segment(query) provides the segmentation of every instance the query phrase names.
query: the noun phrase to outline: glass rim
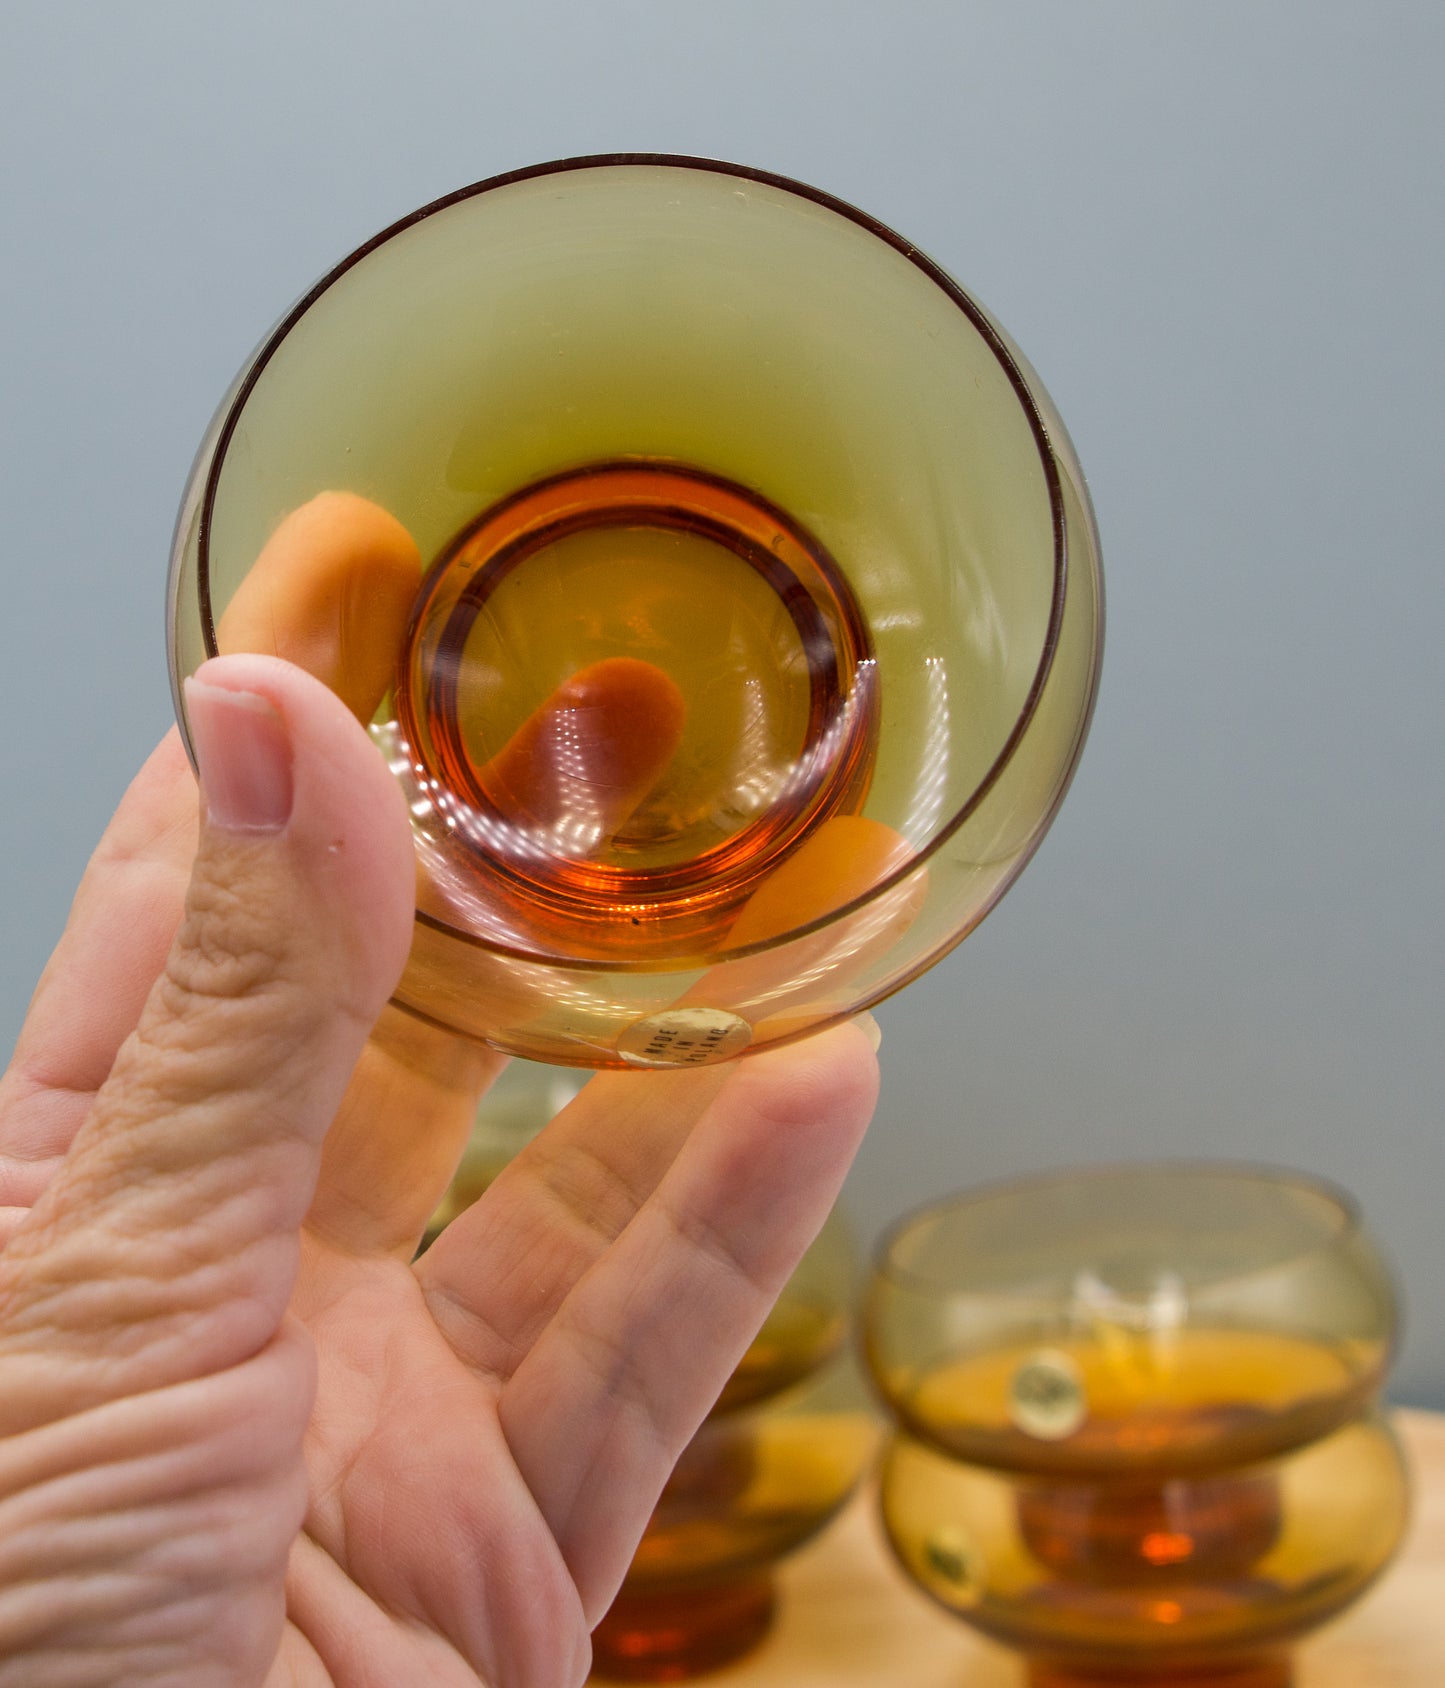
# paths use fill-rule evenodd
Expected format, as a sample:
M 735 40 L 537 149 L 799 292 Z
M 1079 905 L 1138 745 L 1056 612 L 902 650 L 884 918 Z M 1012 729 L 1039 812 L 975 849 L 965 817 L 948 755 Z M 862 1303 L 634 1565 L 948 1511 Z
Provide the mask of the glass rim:
M 897 1257 L 898 1247 L 921 1227 L 1001 1199 L 1091 1183 L 1131 1183 L 1163 1178 L 1182 1183 L 1208 1177 L 1240 1185 L 1306 1194 L 1321 1201 L 1333 1220 L 1327 1234 L 1306 1246 L 1265 1263 L 1212 1280 L 1210 1287 L 1245 1282 L 1258 1275 L 1303 1262 L 1337 1247 L 1362 1232 L 1363 1214 L 1360 1202 L 1349 1190 L 1329 1178 L 1294 1168 L 1240 1160 L 1181 1159 L 1098 1163 L 999 1178 L 919 1205 L 894 1219 L 876 1239 L 870 1263 L 870 1280 L 935 1299 L 970 1299 L 1009 1305 L 1039 1302 L 1039 1296 L 1020 1291 L 969 1288 L 905 1266 Z
M 219 655 L 211 602 L 209 568 L 212 519 L 228 449 L 247 402 L 270 361 L 303 318 L 335 284 L 379 248 L 428 219 L 496 190 L 562 174 L 614 168 L 669 168 L 729 176 L 765 185 L 809 202 L 845 219 L 894 250 L 927 277 L 962 313 L 987 346 L 1005 376 L 1034 438 L 1049 503 L 1053 551 L 1053 578 L 1049 615 L 1038 663 L 1022 705 L 999 752 L 971 793 L 931 838 L 897 869 L 846 903 L 782 933 L 702 957 L 587 958 L 511 945 L 478 935 L 417 909 L 415 922 L 447 938 L 508 960 L 587 973 L 646 974 L 715 966 L 769 952 L 825 930 L 885 897 L 925 866 L 974 815 L 1009 767 L 1036 715 L 1060 645 L 1070 562 L 1061 473 L 1047 422 L 1021 365 L 985 311 L 944 269 L 890 227 L 842 198 L 782 174 L 702 156 L 656 152 L 620 152 L 572 156 L 496 174 L 449 192 L 400 217 L 348 253 L 320 277 L 275 324 L 245 364 L 206 435 L 212 453 L 196 511 L 198 610 L 206 659 Z M 1087 733 L 1080 731 L 1052 801 L 1026 837 L 1018 858 L 982 911 L 939 952 L 954 947 L 997 902 L 1047 830 L 1070 785 Z M 167 638 L 174 655 L 180 563 L 188 526 L 184 505 L 174 541 Z M 930 961 L 849 1011 L 855 1013 L 899 989 L 939 956 L 930 950 Z M 174 661 L 171 682 L 183 739 L 194 766 Z M 1100 651 L 1096 638 L 1092 684 L 1082 725 L 1086 730 L 1096 699 Z

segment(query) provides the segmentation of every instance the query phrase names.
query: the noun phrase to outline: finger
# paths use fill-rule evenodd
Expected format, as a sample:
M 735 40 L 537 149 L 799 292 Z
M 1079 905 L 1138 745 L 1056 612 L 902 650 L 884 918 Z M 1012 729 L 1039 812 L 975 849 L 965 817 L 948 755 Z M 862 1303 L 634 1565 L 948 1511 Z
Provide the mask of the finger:
M 421 572 L 419 550 L 406 529 L 384 508 L 353 493 L 327 492 L 302 505 L 281 523 L 236 591 L 217 628 L 220 649 L 278 655 L 321 679 L 363 723 L 369 722 L 393 684 Z M 462 1151 L 478 1099 L 501 1065 L 502 1057 L 389 1009 L 363 1051 L 327 1141 L 320 1182 L 307 1225 L 321 1240 L 348 1253 L 412 1253 Z
M 829 818 L 774 870 L 751 896 L 728 932 L 727 948 L 735 949 L 772 939 L 821 918 L 865 894 L 912 858 L 914 852 L 902 835 L 884 823 L 861 815 L 836 815 Z
M 553 691 L 490 758 L 485 722 L 468 721 L 466 735 L 480 767 L 474 779 L 486 806 L 451 804 L 444 814 L 432 809 L 424 780 L 415 785 L 404 759 L 397 768 L 419 817 L 419 908 L 472 930 L 495 928 L 498 887 L 488 880 L 485 856 L 500 856 L 526 875 L 538 853 L 571 858 L 592 856 L 608 843 L 651 792 L 675 756 L 685 723 L 685 704 L 674 681 L 655 665 L 630 658 L 613 658 L 588 665 Z M 525 988 L 515 1005 L 515 1017 L 524 1019 L 537 1010 Z M 548 924 L 537 908 L 527 918 Z
M 500 1056 L 394 1010 L 386 1012 L 364 1053 L 329 1136 L 309 1228 L 321 1241 L 350 1254 L 411 1254 L 458 1161 L 481 1094 L 503 1063 Z M 363 722 L 370 719 L 395 677 L 420 573 L 419 551 L 405 530 L 387 511 L 352 493 L 326 493 L 302 506 L 281 524 L 238 589 L 217 630 L 222 649 L 264 651 L 290 659 L 323 680 Z M 482 770 L 482 783 L 500 807 L 514 806 L 527 821 L 548 827 L 581 813 L 605 833 L 614 829 L 646 794 L 673 755 L 681 727 L 682 702 L 671 680 L 648 664 L 621 659 L 597 664 L 560 687 Z
M 216 631 L 221 653 L 247 652 L 280 656 L 327 684 L 361 722 L 369 722 L 393 681 L 421 570 L 418 548 L 403 525 L 382 507 L 351 492 L 324 492 L 287 516 L 269 540 L 227 606 Z
M 179 924 L 196 836 L 196 786 L 178 734 L 173 728 L 132 783 L 86 870 L 60 941 L 44 972 L 0 1088 L 0 1247 L 52 1177 L 139 1014 Z M 352 494 L 330 493 L 308 503 L 282 523 L 237 591 L 220 624 L 222 648 L 286 656 L 322 679 L 363 719 L 369 719 L 391 681 L 421 570 L 416 546 L 398 522 L 380 507 Z
M 455 1352 L 473 1369 L 503 1380 L 510 1376 L 580 1278 L 630 1222 L 676 1158 L 695 1125 L 735 1073 L 733 1067 L 720 1065 L 692 1070 L 599 1073 L 500 1173 L 480 1199 L 450 1224 L 414 1268 L 435 1319 Z
M 685 724 L 686 706 L 675 681 L 651 663 L 620 657 L 598 662 L 577 672 L 542 703 L 479 774 L 479 785 L 502 813 L 546 830 L 565 829 L 566 835 L 598 843 L 609 839 L 649 794 L 675 755 Z
M 87 868 L 71 908 L 65 930 L 39 982 L 0 1089 L 0 1247 L 52 1177 L 136 1020 L 179 924 L 196 832 L 196 786 L 177 732 L 173 729 L 150 757 L 126 793 Z
M 205 790 L 206 815 L 182 924 L 161 974 L 62 1168 L 0 1257 L 0 1432 L 237 1363 L 258 1351 L 276 1332 L 294 1280 L 298 1229 L 312 1193 L 321 1144 L 368 1031 L 401 971 L 411 927 L 412 857 L 404 803 L 369 740 L 337 698 L 298 671 L 271 658 L 246 657 L 205 664 L 191 688 L 189 712 Z
M 845 1028 L 741 1064 L 709 1108 L 651 1198 L 575 1287 L 500 1393 L 500 1416 L 517 1464 L 556 1537 L 592 1620 L 600 1616 L 615 1590 L 666 1476 L 760 1326 L 771 1304 L 831 1208 L 875 1102 L 877 1074 L 870 1045 L 858 1028 Z
M 814 1027 L 838 1013 L 857 1009 L 857 996 L 848 990 L 867 967 L 890 949 L 916 918 L 927 892 L 927 869 L 922 867 L 901 882 L 810 934 L 711 968 L 679 1000 L 679 1006 L 721 1006 L 751 1022 L 755 1038 L 783 1038 Z M 870 892 L 913 859 L 915 852 L 900 833 L 883 823 L 861 815 L 836 815 L 828 819 L 768 876 L 744 906 L 728 934 L 729 949 L 768 941 L 828 915 Z
M 391 1255 L 410 1261 L 455 1171 L 473 1126 L 480 1098 L 507 1061 L 500 1053 L 422 1021 L 388 1004 L 364 1048 L 325 1143 L 316 1195 L 306 1219 L 307 1231 L 328 1246 L 352 1256 Z

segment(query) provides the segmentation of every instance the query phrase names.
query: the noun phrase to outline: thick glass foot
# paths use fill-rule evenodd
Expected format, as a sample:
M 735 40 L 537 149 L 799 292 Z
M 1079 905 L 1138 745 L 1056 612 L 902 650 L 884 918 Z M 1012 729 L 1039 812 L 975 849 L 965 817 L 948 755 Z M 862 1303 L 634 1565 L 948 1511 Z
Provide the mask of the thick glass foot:
M 771 1627 L 777 1603 L 773 1579 L 765 1574 L 744 1581 L 654 1592 L 622 1592 L 594 1632 L 594 1677 L 610 1681 L 663 1683 L 680 1681 L 719 1668 L 747 1654 L 760 1643 Z
M 1057 1661 L 1029 1661 L 1029 1688 L 1292 1688 L 1293 1672 L 1287 1655 L 1277 1654 L 1246 1661 L 1184 1669 L 1168 1667 L 1128 1666 L 1086 1666 Z

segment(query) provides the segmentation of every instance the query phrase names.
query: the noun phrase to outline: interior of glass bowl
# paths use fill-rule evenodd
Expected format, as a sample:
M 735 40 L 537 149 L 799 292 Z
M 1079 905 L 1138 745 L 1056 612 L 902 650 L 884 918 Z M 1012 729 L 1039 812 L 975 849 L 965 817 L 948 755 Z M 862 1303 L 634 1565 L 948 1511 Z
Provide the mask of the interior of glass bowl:
M 845 884 L 833 906 L 798 908 L 738 933 L 748 880 L 721 919 L 698 923 L 695 891 L 623 887 L 642 967 L 784 943 L 903 884 L 992 788 L 1027 732 L 1058 644 L 1064 609 L 1066 543 L 1058 469 L 1028 385 L 982 314 L 927 260 L 856 212 L 798 185 L 697 160 L 579 160 L 468 189 L 390 229 L 325 277 L 262 347 L 217 420 L 184 515 L 196 568 L 175 587 L 175 665 L 184 674 L 217 649 L 216 626 L 280 521 L 323 491 L 345 489 L 383 506 L 412 534 L 426 566 L 447 558 L 488 513 L 524 491 L 597 466 L 659 466 L 741 490 L 826 561 L 863 636 L 850 650 L 839 708 L 849 733 L 791 725 L 808 711 L 782 698 L 769 751 L 732 754 L 709 849 L 743 857 L 752 827 L 797 794 L 839 741 L 866 766 L 773 831 L 779 862 L 836 812 L 877 824 L 899 848 L 879 850 L 873 879 Z M 512 954 L 581 960 L 601 955 L 595 905 L 572 904 L 560 869 L 539 899 L 497 903 L 488 889 L 442 896 L 425 912 L 434 925 Z M 737 715 L 770 685 L 768 604 L 746 610 L 742 590 L 714 608 L 678 589 L 675 647 L 722 652 L 685 697 L 689 724 L 734 695 Z M 507 628 L 534 626 L 540 604 L 573 600 L 583 561 L 559 554 Z M 398 701 L 388 691 L 372 729 L 396 750 Z M 784 546 L 764 536 L 746 560 L 755 581 Z M 539 697 L 568 678 L 541 662 L 527 678 Z M 779 592 L 780 601 L 822 600 L 810 578 Z M 813 708 L 820 686 L 805 673 L 799 695 Z M 407 740 L 395 763 L 407 779 Z

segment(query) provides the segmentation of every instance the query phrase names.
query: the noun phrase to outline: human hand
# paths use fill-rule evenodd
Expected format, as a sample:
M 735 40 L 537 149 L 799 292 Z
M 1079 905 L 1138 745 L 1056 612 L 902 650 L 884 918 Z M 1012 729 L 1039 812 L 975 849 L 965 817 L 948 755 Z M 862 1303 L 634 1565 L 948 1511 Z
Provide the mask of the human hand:
M 411 1258 L 499 1058 L 383 1006 L 405 960 L 414 870 L 404 807 L 380 759 L 337 698 L 293 667 L 253 654 L 207 664 L 190 707 L 209 815 L 197 833 L 194 782 L 172 733 L 130 790 L 91 866 L 0 1091 L 0 1686 L 120 1684 L 577 1684 L 586 1672 L 587 1636 L 621 1578 L 661 1484 L 831 1203 L 872 1104 L 875 1072 L 866 1039 L 853 1027 L 728 1068 L 598 1077 L 418 1263 Z

